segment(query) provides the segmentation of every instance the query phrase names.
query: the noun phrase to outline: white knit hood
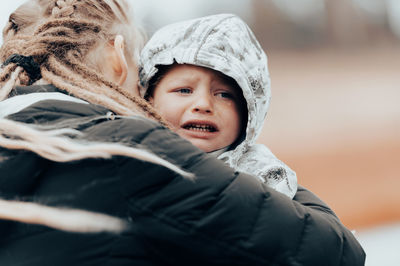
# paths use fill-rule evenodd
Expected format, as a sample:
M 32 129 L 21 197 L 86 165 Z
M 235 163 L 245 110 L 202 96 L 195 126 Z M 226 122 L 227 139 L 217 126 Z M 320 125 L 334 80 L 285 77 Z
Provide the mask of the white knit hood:
M 141 54 L 140 69 L 141 95 L 144 96 L 150 80 L 156 74 L 158 65 L 170 65 L 175 62 L 179 64 L 190 64 L 205 67 L 219 71 L 235 80 L 241 88 L 247 104 L 248 116 L 246 135 L 242 142 L 233 149 L 222 153 L 218 157 L 235 169 L 255 175 L 270 186 L 292 198 L 297 190 L 297 181 L 295 173 L 272 154 L 270 150 L 263 145 L 254 143 L 262 130 L 264 121 L 269 106 L 271 94 L 270 89 L 270 79 L 267 62 L 267 57 L 251 30 L 240 18 L 231 14 L 220 14 L 171 24 L 162 28 L 156 32 L 145 46 Z

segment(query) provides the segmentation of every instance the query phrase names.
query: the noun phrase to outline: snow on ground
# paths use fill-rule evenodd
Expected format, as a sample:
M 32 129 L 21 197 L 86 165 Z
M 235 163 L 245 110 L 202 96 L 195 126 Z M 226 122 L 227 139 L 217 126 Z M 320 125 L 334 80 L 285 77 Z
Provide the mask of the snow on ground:
M 400 266 L 400 223 L 396 223 L 398 224 L 394 224 L 376 227 L 362 231 L 356 232 L 356 237 L 360 242 L 364 249 L 367 255 L 366 266 Z

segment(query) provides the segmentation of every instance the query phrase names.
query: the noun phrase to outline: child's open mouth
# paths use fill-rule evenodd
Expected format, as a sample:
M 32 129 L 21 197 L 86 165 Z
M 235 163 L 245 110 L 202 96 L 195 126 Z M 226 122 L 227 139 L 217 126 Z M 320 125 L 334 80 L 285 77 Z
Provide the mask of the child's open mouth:
M 203 132 L 214 132 L 218 131 L 216 127 L 216 126 L 213 125 L 208 123 L 207 124 L 203 124 L 190 122 L 188 123 L 186 123 L 181 127 L 187 130 Z

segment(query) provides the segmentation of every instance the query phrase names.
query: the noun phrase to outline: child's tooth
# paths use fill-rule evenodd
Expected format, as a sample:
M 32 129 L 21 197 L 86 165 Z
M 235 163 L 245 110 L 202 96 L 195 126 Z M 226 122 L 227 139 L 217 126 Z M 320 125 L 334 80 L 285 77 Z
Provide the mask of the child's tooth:
M 213 131 L 213 127 L 209 125 L 205 124 L 188 124 L 186 127 L 187 129 L 195 131 L 207 132 L 211 132 Z

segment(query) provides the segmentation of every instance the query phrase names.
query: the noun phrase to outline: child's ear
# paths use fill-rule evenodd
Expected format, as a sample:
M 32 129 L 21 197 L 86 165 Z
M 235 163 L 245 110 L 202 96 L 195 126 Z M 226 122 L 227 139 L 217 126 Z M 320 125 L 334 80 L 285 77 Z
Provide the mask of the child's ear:
M 124 53 L 124 39 L 122 35 L 117 35 L 113 41 L 110 41 L 111 49 L 109 49 L 109 53 L 110 53 L 109 57 L 111 62 L 113 71 L 114 71 L 114 75 L 116 76 L 117 82 L 120 85 L 124 84 L 127 78 L 128 68 L 127 62 Z

